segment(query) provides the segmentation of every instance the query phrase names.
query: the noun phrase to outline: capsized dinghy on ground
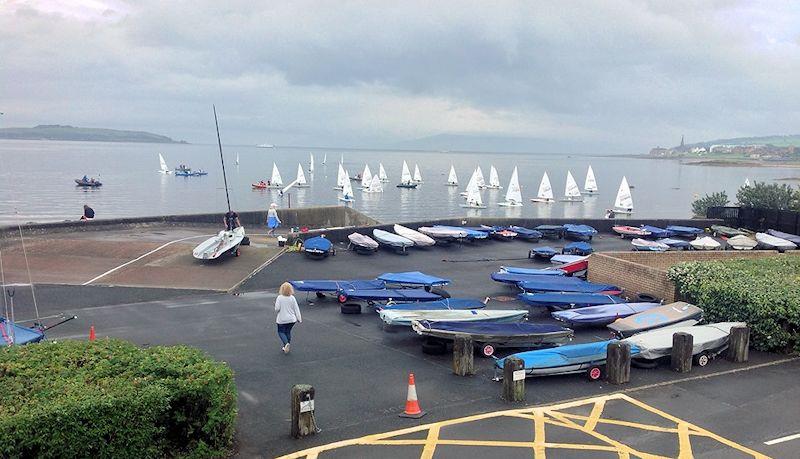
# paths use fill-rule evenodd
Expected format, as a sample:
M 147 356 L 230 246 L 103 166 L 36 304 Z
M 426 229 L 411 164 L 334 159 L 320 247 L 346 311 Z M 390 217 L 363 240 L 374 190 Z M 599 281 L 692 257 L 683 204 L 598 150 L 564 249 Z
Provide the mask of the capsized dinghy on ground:
M 418 302 L 437 301 L 443 299 L 440 295 L 421 289 L 352 289 L 347 288 L 337 291 L 337 298 L 340 303 L 345 303 L 349 301 L 363 301 L 369 303 L 413 302 Z
M 601 293 L 605 295 L 616 295 L 622 292 L 620 287 L 614 285 L 595 283 L 583 280 L 579 278 L 566 276 L 531 276 L 530 279 L 521 281 L 516 284 L 526 292 L 563 292 L 586 293 Z
M 626 300 L 618 296 L 595 293 L 571 293 L 549 292 L 547 293 L 523 293 L 518 295 L 518 298 L 530 306 L 545 307 L 551 310 L 559 310 L 586 307 L 619 303 L 625 303 Z
M 553 318 L 571 325 L 602 326 L 608 325 L 618 319 L 642 312 L 661 306 L 660 303 L 639 302 L 635 303 L 626 303 L 608 304 L 551 312 Z
M 423 234 L 430 237 L 435 240 L 443 243 L 455 241 L 460 241 L 467 238 L 467 231 L 462 229 L 455 229 L 447 227 L 435 226 L 431 227 L 419 227 L 418 231 Z
M 740 322 L 723 322 L 704 325 L 673 327 L 659 329 L 637 334 L 623 340 L 640 349 L 640 353 L 636 356 L 635 361 L 653 361 L 670 355 L 673 347 L 673 335 L 678 332 L 691 334 L 693 338 L 692 354 L 696 364 L 702 367 L 707 365 L 709 361 L 728 348 L 731 328 L 747 324 Z
M 590 380 L 600 380 L 604 374 L 608 345 L 617 341 L 609 340 L 591 343 L 567 345 L 549 349 L 543 349 L 513 354 L 512 356 L 523 360 L 526 376 L 538 376 L 580 373 L 585 373 Z M 497 359 L 494 365 L 499 369 L 503 369 L 504 359 Z M 631 356 L 639 354 L 639 349 L 635 346 L 631 346 Z
M 566 245 L 562 250 L 562 254 L 569 255 L 585 256 L 589 255 L 593 253 L 593 249 L 591 245 L 587 242 L 573 242 Z
M 373 237 L 382 245 L 396 252 L 396 253 L 406 255 L 406 248 L 414 246 L 414 242 L 402 236 L 379 229 L 373 229 Z
M 669 250 L 670 247 L 666 244 L 661 242 L 642 239 L 640 238 L 634 238 L 631 242 L 634 251 L 642 251 L 663 252 Z
M 355 232 L 347 236 L 350 243 L 350 248 L 357 253 L 364 254 L 368 254 L 375 253 L 379 246 L 378 242 L 368 236 Z
M 666 230 L 673 232 L 674 235 L 680 237 L 693 237 L 698 235 L 704 233 L 704 230 L 700 228 L 684 226 L 676 225 L 667 226 Z
M 800 246 L 800 236 L 772 229 L 768 229 L 766 234 L 782 239 L 792 242 L 796 245 Z
M 422 310 L 461 310 L 482 309 L 487 305 L 482 301 L 473 299 L 453 298 L 446 298 L 441 300 L 427 302 L 407 303 L 396 303 L 385 305 L 376 306 L 376 310 L 413 310 L 417 311 Z
M 460 322 L 480 322 L 503 323 L 512 323 L 522 321 L 527 315 L 529 311 L 523 310 L 476 310 L 382 310 L 379 312 L 381 320 L 385 323 L 389 325 L 411 326 L 412 321 L 437 321 Z
M 538 247 L 530 250 L 528 256 L 529 259 L 536 258 L 540 258 L 544 259 L 549 260 L 558 253 L 555 249 L 549 246 L 545 246 L 541 247 Z
M 319 259 L 324 258 L 330 255 L 335 255 L 335 250 L 332 243 L 326 238 L 322 236 L 318 236 L 307 239 L 303 242 L 302 250 L 305 255 L 310 258 L 315 258 Z
M 755 237 L 758 242 L 760 246 L 766 249 L 774 249 L 780 252 L 787 250 L 793 250 L 797 248 L 797 245 L 796 245 L 790 241 L 765 233 L 756 233 Z
M 726 241 L 729 246 L 735 250 L 752 250 L 758 245 L 757 241 L 747 236 L 742 234 L 731 237 Z
M 702 317 L 703 311 L 696 306 L 685 302 L 676 302 L 661 306 L 617 320 L 607 326 L 617 336 L 623 338 L 631 336 L 644 331 L 676 325 L 684 325 L 689 326 L 698 323 Z
M 594 235 L 595 235 L 599 232 L 593 227 L 588 225 L 578 224 L 563 224 L 564 233 L 564 237 L 570 239 L 578 241 L 591 241 Z
M 690 245 L 696 250 L 716 250 L 721 248 L 721 243 L 709 236 L 699 237 L 694 240 L 690 241 Z
M 482 355 L 492 357 L 498 347 L 537 347 L 546 345 L 550 346 L 567 342 L 573 337 L 573 330 L 556 325 L 525 323 L 502 323 L 414 320 L 411 324 L 413 330 L 423 336 L 445 340 L 452 341 L 456 335 L 467 335 L 471 337 L 476 346 L 480 348 Z
M 563 276 L 567 274 L 562 270 L 550 268 L 528 268 L 504 266 L 501 266 L 498 272 L 505 272 L 505 273 L 522 275 L 531 276 L 536 276 L 540 275 L 549 276 Z
M 393 229 L 398 235 L 410 240 L 413 241 L 416 247 L 429 247 L 435 245 L 435 240 L 432 238 L 422 233 L 398 224 L 393 225 Z
M 388 284 L 397 285 L 405 287 L 429 287 L 444 286 L 449 284 L 452 280 L 430 275 L 417 271 L 410 271 L 408 272 L 399 272 L 395 273 L 391 272 L 384 273 L 377 277 L 378 280 L 381 280 Z

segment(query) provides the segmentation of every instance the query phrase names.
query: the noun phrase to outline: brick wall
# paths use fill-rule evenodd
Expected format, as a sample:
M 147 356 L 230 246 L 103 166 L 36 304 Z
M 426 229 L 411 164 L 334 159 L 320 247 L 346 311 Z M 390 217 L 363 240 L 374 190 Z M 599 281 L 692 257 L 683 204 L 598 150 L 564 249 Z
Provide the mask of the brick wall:
M 788 252 L 784 254 L 780 254 L 774 251 L 758 250 L 754 251 L 671 251 L 662 253 L 648 252 L 612 252 L 592 254 L 589 260 L 588 279 L 593 282 L 614 284 L 624 289 L 624 295 L 633 300 L 638 293 L 648 293 L 664 299 L 665 303 L 677 300 L 675 286 L 667 277 L 667 270 L 672 266 L 681 262 L 725 260 L 759 258 L 778 256 L 800 256 L 800 252 Z

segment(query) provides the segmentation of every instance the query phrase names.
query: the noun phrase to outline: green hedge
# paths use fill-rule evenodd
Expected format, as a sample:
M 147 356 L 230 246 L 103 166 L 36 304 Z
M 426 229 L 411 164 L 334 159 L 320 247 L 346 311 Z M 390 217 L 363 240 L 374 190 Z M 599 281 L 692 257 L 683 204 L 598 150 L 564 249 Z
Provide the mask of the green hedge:
M 105 339 L 93 342 L 81 341 L 48 342 L 0 349 L 0 457 L 101 457 L 130 458 L 186 456 L 191 457 L 218 457 L 226 455 L 231 444 L 236 416 L 236 393 L 232 371 L 226 364 L 214 361 L 197 349 L 184 346 L 141 348 L 126 341 Z
M 685 263 L 674 266 L 669 270 L 668 276 L 676 285 L 681 295 L 704 309 L 706 321 L 745 321 L 751 326 L 751 343 L 757 350 L 784 352 L 800 352 L 800 256 L 786 255 L 759 259 Z

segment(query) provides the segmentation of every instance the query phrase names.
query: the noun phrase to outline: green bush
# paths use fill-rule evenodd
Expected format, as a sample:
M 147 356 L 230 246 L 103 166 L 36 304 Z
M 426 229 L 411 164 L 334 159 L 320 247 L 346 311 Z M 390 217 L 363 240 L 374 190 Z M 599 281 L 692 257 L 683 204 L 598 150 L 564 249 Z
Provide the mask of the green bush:
M 726 321 L 745 321 L 751 326 L 751 343 L 757 350 L 784 352 L 800 352 L 800 256 L 783 256 L 758 259 L 683 263 L 672 267 L 667 274 L 685 298 L 704 309 L 706 320 L 711 322 Z
M 800 191 L 786 184 L 768 184 L 764 182 L 754 182 L 754 184 L 749 186 L 743 186 L 738 190 L 736 195 L 739 206 L 744 207 L 763 208 L 781 210 L 800 210 Z
M 102 457 L 129 458 L 186 456 L 195 457 L 217 457 L 226 455 L 231 444 L 236 414 L 236 394 L 232 371 L 226 364 L 214 361 L 199 350 L 185 346 L 140 348 L 126 341 L 106 339 L 93 342 L 81 341 L 48 342 L 0 349 L 0 457 Z
M 705 217 L 707 213 L 707 209 L 710 207 L 721 207 L 725 206 L 730 202 L 725 191 L 712 193 L 711 195 L 706 194 L 703 198 L 699 198 L 692 202 L 692 208 L 694 216 Z

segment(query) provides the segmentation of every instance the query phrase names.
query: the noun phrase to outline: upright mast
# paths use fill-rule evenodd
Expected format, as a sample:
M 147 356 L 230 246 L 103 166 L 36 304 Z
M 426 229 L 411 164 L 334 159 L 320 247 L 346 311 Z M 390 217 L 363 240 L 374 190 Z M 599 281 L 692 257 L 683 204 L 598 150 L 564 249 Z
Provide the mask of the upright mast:
M 216 135 L 217 133 L 219 151 L 222 168 L 226 198 L 229 213 L 231 210 L 230 201 L 227 180 L 221 142 L 215 105 L 212 104 L 214 115 L 216 130 Z

